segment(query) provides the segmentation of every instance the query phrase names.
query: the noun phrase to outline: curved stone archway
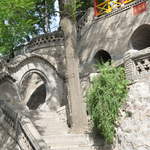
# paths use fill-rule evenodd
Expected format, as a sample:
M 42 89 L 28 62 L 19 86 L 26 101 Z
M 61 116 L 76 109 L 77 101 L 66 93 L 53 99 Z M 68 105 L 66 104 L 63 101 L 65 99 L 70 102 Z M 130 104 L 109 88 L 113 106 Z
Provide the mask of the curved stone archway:
M 44 87 L 46 90 L 46 94 L 45 103 L 51 108 L 49 109 L 55 110 L 62 105 L 63 101 L 63 79 L 62 79 L 60 74 L 57 71 L 48 61 L 43 58 L 39 56 L 34 55 L 30 55 L 32 56 L 27 57 L 21 61 L 17 64 L 13 65 L 8 69 L 11 70 L 13 78 L 16 79 L 16 82 L 20 90 L 19 90 L 22 100 L 25 100 L 26 105 L 34 96 L 35 98 L 34 93 L 40 92 L 39 87 L 40 89 L 43 83 Z M 36 79 L 37 79 L 35 82 L 39 80 L 40 78 L 41 84 L 41 85 L 33 84 L 30 83 L 30 87 L 34 86 L 30 92 L 30 94 L 26 94 L 29 96 L 25 96 L 27 91 L 28 90 L 24 91 L 25 88 L 28 89 L 27 85 L 26 85 L 23 83 L 29 84 L 27 83 L 33 79 L 28 80 L 31 76 L 33 74 L 37 76 Z M 40 102 L 36 101 L 38 102 L 36 103 L 42 103 Z
M 32 110 L 33 110 L 37 109 L 40 105 L 44 104 L 46 99 L 46 89 L 45 84 L 41 84 L 39 87 L 34 90 L 34 91 L 31 95 L 27 103 L 28 108 Z
M 109 61 L 110 62 L 111 61 L 111 57 L 109 53 L 107 51 L 103 50 L 99 50 L 99 52 L 98 50 L 93 58 L 93 61 L 96 63 L 101 63 L 99 64 L 105 63 Z
M 93 73 L 97 72 L 96 64 L 98 63 L 102 64 L 107 62 L 111 63 L 111 59 L 112 60 L 110 53 L 109 55 L 109 52 L 105 51 L 106 50 L 100 49 L 102 50 L 92 51 L 90 55 L 87 59 L 86 63 L 83 63 L 82 67 L 81 65 L 82 74 L 87 73 Z
M 148 24 L 142 24 L 144 25 L 139 26 L 134 32 L 131 37 L 129 41 L 129 44 L 130 48 L 138 50 L 146 49 L 144 48 L 150 47 L 150 25 Z
M 21 90 L 20 88 L 21 97 L 23 101 L 23 103 L 25 103 L 28 107 L 29 109 L 34 110 L 38 108 L 38 107 L 46 102 L 46 97 L 47 99 L 48 91 L 47 93 L 48 88 L 46 80 L 41 74 L 42 73 L 40 73 L 35 70 L 34 70 L 27 72 L 23 77 L 23 82 L 22 80 L 20 84 Z

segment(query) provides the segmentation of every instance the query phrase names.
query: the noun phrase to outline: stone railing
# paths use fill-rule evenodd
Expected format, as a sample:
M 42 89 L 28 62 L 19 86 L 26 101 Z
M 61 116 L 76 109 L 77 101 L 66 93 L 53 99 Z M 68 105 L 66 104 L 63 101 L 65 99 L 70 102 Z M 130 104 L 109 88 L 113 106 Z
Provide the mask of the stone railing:
M 146 49 L 140 51 L 134 50 L 130 50 L 125 53 L 124 60 L 124 64 L 125 66 L 127 79 L 133 81 L 140 80 L 144 80 L 150 78 L 150 48 L 146 48 Z
M 5 127 L 7 131 L 8 133 L 10 128 L 14 131 L 13 133 L 9 133 L 13 139 L 15 139 L 16 142 L 22 150 L 48 150 L 48 148 L 46 144 L 41 138 L 38 132 L 30 120 L 31 119 L 29 119 L 20 113 L 19 113 L 13 110 L 15 109 L 7 103 L 1 100 L 0 101 L 0 108 L 4 117 L 3 118 L 5 123 L 4 124 L 4 129 Z M 7 125 L 10 127 L 6 127 Z
M 145 2 L 149 0 L 136 0 L 130 3 L 115 10 L 110 13 L 106 14 L 101 16 L 95 17 L 94 21 L 98 21 L 97 20 L 99 21 L 110 17 L 120 13 L 129 9 L 132 8 L 132 7 L 137 5 L 141 3 L 141 2 Z
M 107 13 L 103 15 L 96 17 L 94 17 L 94 8 L 90 8 L 85 14 L 79 21 L 77 25 L 78 39 L 79 41 L 82 36 L 83 35 L 95 24 L 100 21 L 113 16 L 123 12 L 129 9 L 130 9 L 135 6 L 143 2 L 147 2 L 149 0 L 136 0 L 132 2 L 116 9 L 109 13 Z
M 62 31 L 57 31 L 50 33 L 41 35 L 31 40 L 31 41 L 25 48 L 27 52 L 29 51 L 33 51 L 40 48 L 50 47 L 50 46 L 65 45 L 63 44 L 64 42 L 64 36 Z

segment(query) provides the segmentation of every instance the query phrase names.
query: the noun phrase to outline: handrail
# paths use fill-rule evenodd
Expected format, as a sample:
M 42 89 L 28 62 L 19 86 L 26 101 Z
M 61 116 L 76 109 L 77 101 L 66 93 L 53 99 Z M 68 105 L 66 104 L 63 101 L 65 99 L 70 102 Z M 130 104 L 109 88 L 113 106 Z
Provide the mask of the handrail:
M 127 10 L 143 2 L 147 2 L 149 0 L 138 0 L 134 1 L 126 5 L 114 10 L 115 11 L 113 11 L 109 13 L 107 13 L 103 15 L 98 16 L 93 18 L 92 22 L 89 24 L 88 25 L 86 28 L 84 28 L 86 24 L 85 23 L 83 24 L 82 22 L 82 25 L 80 20 L 77 22 L 79 22 L 77 26 L 78 28 L 78 40 L 80 40 L 82 36 L 84 36 L 87 31 L 89 31 L 92 26 L 98 22 L 99 22 L 108 18 L 114 16 Z M 83 29 L 85 29 L 82 33 L 81 35 L 82 28 Z
M 130 9 L 130 8 L 135 6 L 143 2 L 149 1 L 147 0 L 137 0 L 132 2 L 131 2 L 128 4 L 113 11 L 107 14 L 100 16 L 94 17 L 96 18 L 92 21 L 96 21 L 94 22 L 102 20 L 115 15 L 127 10 Z
M 27 150 L 27 149 L 34 150 L 48 150 L 48 148 L 46 144 L 42 139 L 38 132 L 32 123 L 29 118 L 20 113 L 15 111 L 13 107 L 9 104 L 2 100 L 0 100 L 0 108 L 2 111 L 4 115 L 4 119 L 7 124 L 14 130 L 15 130 L 15 135 L 13 135 L 16 142 L 22 148 L 20 149 Z

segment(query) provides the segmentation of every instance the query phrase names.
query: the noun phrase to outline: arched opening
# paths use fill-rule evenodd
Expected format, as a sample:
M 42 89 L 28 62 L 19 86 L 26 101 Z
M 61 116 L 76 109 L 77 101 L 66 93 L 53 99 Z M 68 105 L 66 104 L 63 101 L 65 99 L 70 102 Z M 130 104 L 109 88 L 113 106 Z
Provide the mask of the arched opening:
M 39 73 L 31 72 L 31 73 L 29 72 L 26 76 L 22 82 L 21 96 L 24 102 L 28 107 L 31 110 L 35 110 L 41 105 L 45 103 L 47 94 L 46 83 L 46 82 L 43 77 L 38 74 Z
M 28 108 L 32 110 L 33 110 L 37 109 L 40 105 L 44 103 L 46 98 L 46 88 L 44 84 L 41 85 L 36 89 L 35 90 L 30 97 L 27 103 Z
M 142 25 L 135 30 L 131 37 L 129 41 L 129 44 L 130 48 L 138 50 L 141 50 L 145 48 L 150 47 L 150 25 L 146 24 L 145 24 L 143 25 Z
M 103 50 L 98 51 L 95 55 L 94 58 L 94 61 L 93 59 L 94 63 L 98 63 L 102 64 L 107 62 L 111 62 L 111 57 L 109 53 Z

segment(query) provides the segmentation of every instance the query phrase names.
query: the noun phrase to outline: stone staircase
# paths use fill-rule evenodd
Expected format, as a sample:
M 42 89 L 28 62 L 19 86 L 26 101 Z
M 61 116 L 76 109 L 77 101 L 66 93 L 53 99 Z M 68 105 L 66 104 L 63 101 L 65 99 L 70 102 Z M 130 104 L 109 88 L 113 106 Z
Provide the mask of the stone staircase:
M 47 143 L 48 147 L 52 150 L 99 150 L 101 149 L 92 148 L 93 143 L 89 143 L 91 142 L 88 135 L 84 134 L 70 134 L 69 131 L 67 124 L 60 118 L 59 114 L 55 111 L 50 111 L 49 109 L 43 110 L 37 110 L 31 111 L 31 115 L 30 118 L 39 132 L 43 140 Z

